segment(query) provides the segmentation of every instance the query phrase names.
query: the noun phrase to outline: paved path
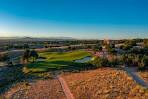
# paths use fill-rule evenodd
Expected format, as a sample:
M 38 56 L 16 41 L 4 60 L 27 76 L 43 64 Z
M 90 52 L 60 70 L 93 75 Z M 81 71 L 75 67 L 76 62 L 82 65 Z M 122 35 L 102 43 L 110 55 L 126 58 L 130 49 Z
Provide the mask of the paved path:
M 138 76 L 136 72 L 137 72 L 136 68 L 131 68 L 133 67 L 129 68 L 130 67 L 124 67 L 124 69 L 136 82 L 145 88 L 148 88 L 148 83 L 147 83 L 142 79 Z
M 65 80 L 60 76 L 57 77 L 62 87 L 65 94 L 67 98 L 68 99 L 75 99 L 68 86 Z

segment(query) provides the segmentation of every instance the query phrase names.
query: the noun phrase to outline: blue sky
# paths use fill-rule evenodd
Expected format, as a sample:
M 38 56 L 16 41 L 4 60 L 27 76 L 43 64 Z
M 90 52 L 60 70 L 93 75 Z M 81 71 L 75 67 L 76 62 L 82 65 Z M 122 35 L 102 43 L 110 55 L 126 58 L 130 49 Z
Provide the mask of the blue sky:
M 80 38 L 87 39 L 91 38 L 100 39 L 109 38 L 113 39 L 128 38 L 148 38 L 148 0 L 0 0 L 0 36 L 22 36 L 45 37 L 54 37 L 58 36 Z

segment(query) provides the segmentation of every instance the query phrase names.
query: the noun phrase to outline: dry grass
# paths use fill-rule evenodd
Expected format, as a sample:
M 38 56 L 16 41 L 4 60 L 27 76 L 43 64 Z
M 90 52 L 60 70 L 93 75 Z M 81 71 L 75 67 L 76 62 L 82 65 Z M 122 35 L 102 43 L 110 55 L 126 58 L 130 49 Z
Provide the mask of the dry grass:
M 138 72 L 138 74 L 144 81 L 148 83 L 148 71 L 144 71 L 146 72 Z
M 131 77 L 128 76 L 124 71 L 111 68 L 100 68 L 100 69 L 77 73 L 71 73 L 63 74 L 62 76 L 66 81 L 69 87 L 75 98 L 76 99 L 148 99 L 148 91 L 147 89 L 143 89 L 141 86 L 137 85 L 137 83 L 133 81 Z M 65 96 L 62 89 L 60 83 L 58 82 L 59 81 L 55 79 L 53 80 L 39 80 L 35 82 L 29 83 L 26 82 L 20 83 L 16 85 L 10 89 L 3 95 L 4 99 L 6 98 L 7 99 L 65 99 Z
M 65 99 L 65 97 L 62 89 L 59 82 L 57 81 L 59 80 L 40 80 L 34 83 L 28 84 L 29 83 L 19 84 L 17 85 L 12 88 L 6 93 L 5 93 L 3 97 L 5 97 L 7 99 Z
M 125 99 L 129 98 L 132 99 L 148 99 L 148 94 L 147 90 L 143 89 L 134 82 L 124 71 L 120 70 L 113 69 L 109 68 L 100 68 L 100 69 L 88 71 L 87 72 L 75 73 L 68 75 L 63 75 L 64 80 L 65 79 L 69 86 L 76 99 L 117 99 Z

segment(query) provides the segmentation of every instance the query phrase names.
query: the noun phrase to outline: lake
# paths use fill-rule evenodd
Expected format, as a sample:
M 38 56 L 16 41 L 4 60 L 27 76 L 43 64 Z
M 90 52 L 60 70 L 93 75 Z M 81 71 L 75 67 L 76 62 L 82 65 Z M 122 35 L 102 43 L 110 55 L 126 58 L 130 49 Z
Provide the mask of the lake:
M 79 63 L 85 63 L 91 60 L 93 58 L 90 56 L 88 56 L 83 58 L 75 60 L 74 61 L 74 62 Z

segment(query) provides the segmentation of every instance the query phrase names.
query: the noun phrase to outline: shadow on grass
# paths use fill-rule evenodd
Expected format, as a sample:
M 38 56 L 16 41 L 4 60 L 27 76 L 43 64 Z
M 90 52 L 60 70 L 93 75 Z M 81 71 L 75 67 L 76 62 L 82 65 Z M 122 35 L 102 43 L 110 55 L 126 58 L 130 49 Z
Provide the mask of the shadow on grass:
M 94 69 L 95 67 L 89 63 L 78 63 L 71 61 L 51 61 L 47 62 L 38 62 L 28 65 L 27 68 L 32 72 L 44 72 L 57 70 L 61 70 L 74 71 L 81 71 L 85 70 Z
M 42 79 L 42 77 L 40 77 L 37 75 L 32 75 L 28 73 L 27 74 L 23 72 L 23 68 L 24 66 L 20 64 L 18 65 L 17 65 L 9 67 L 0 68 L 0 96 L 1 96 L 7 91 L 14 85 L 21 82 L 25 82 L 29 80 L 30 78 L 33 82 L 35 80 Z
M 49 74 L 49 72 L 53 72 L 57 70 L 62 71 L 66 71 L 73 72 L 78 71 L 76 72 L 84 71 L 92 69 L 95 69 L 95 67 L 88 63 L 76 63 L 72 61 L 52 61 L 48 62 L 38 62 L 32 63 L 26 66 L 22 65 L 18 65 L 10 67 L 7 67 L 2 70 L 0 70 L 0 96 L 7 91 L 14 85 L 21 82 L 26 82 L 27 80 L 27 83 L 29 78 L 31 81 L 35 81 L 41 79 L 46 79 L 46 77 L 44 76 L 40 76 L 37 74 L 41 74 L 45 73 Z M 30 71 L 27 73 L 24 72 L 24 67 L 27 67 Z M 48 79 L 48 76 L 47 77 Z

